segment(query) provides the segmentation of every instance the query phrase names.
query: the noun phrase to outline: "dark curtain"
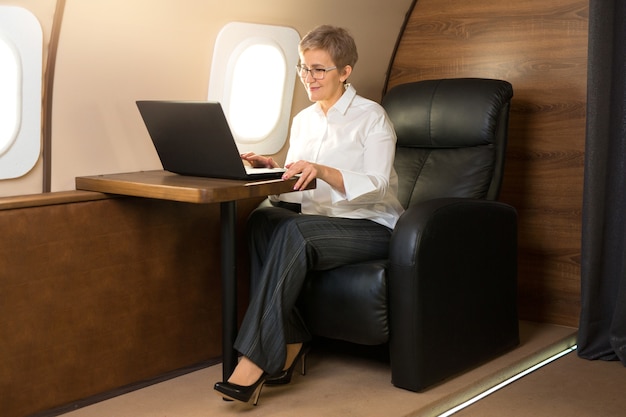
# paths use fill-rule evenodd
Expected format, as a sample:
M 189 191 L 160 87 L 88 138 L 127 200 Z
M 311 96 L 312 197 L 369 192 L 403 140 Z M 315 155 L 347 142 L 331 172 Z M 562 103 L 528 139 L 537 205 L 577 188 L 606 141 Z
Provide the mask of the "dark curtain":
M 581 286 L 582 304 L 578 340 L 578 356 L 589 359 L 620 360 L 626 367 L 626 83 L 625 79 L 626 69 L 626 0 L 590 0 L 587 124 L 583 205 Z

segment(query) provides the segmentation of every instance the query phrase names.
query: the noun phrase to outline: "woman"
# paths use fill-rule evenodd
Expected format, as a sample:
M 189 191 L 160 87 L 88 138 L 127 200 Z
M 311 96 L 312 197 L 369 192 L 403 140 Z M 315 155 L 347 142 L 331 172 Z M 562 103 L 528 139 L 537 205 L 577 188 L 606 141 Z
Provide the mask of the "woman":
M 252 213 L 249 220 L 251 261 L 251 300 L 235 344 L 242 357 L 228 381 L 216 383 L 215 388 L 225 398 L 247 402 L 252 398 L 256 406 L 262 385 L 289 383 L 295 363 L 306 353 L 306 344 L 311 338 L 296 309 L 295 304 L 308 271 L 329 269 L 346 264 L 387 257 L 390 237 L 396 222 L 403 209 L 397 199 L 397 177 L 393 168 L 395 148 L 395 134 L 386 114 L 380 105 L 357 95 L 347 81 L 358 58 L 355 42 L 345 29 L 329 26 L 320 26 L 307 34 L 299 44 L 300 63 L 298 71 L 309 98 L 314 104 L 298 114 L 293 121 L 284 180 L 299 175 L 294 190 L 304 190 L 313 179 L 317 179 L 317 189 L 271 197 L 273 207 L 259 208 Z M 241 156 L 256 167 L 278 167 L 277 163 L 271 158 L 249 153 Z

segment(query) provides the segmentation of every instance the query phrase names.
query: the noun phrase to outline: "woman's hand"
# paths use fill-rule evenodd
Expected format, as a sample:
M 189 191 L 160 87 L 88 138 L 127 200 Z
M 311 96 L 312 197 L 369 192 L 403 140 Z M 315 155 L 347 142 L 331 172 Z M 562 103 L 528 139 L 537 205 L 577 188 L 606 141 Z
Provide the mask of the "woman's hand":
M 301 191 L 305 189 L 313 179 L 317 178 L 324 181 L 337 190 L 342 193 L 345 193 L 343 177 L 340 171 L 334 168 L 323 165 L 313 163 L 301 160 L 286 165 L 287 170 L 282 177 L 285 181 L 297 175 L 300 175 L 293 189 Z
M 259 168 L 276 168 L 280 166 L 276 163 L 271 157 L 266 157 L 256 154 L 252 152 L 248 152 L 240 155 L 242 160 L 249 162 L 252 167 Z

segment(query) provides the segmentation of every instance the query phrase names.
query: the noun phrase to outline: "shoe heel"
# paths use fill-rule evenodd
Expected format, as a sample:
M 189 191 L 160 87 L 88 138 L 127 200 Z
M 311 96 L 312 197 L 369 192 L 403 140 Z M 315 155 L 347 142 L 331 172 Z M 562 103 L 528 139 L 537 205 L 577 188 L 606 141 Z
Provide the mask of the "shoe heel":
M 308 352 L 309 351 L 304 351 L 301 357 L 301 375 L 303 375 L 303 377 L 306 373 L 306 360 Z
M 306 357 L 310 349 L 310 346 L 304 344 L 300 351 L 295 358 L 288 369 L 283 370 L 282 372 L 276 375 L 268 377 L 265 382 L 266 385 L 271 386 L 282 385 L 290 383 L 293 371 L 297 369 L 298 361 L 301 361 L 300 367 L 300 371 L 302 375 L 306 375 Z
M 258 403 L 258 402 L 264 383 L 260 383 L 253 396 L 253 401 L 252 403 L 255 407 Z

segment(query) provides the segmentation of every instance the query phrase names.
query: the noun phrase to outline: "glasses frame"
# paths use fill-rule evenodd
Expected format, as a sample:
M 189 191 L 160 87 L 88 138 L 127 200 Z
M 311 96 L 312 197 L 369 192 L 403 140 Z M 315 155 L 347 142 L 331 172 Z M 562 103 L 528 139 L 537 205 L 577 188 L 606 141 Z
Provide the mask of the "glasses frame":
M 337 66 L 330 67 L 324 68 L 308 68 L 300 64 L 295 66 L 297 70 L 299 75 L 302 79 L 306 79 L 308 77 L 309 73 L 314 80 L 324 80 L 325 76 L 328 71 L 336 70 Z M 317 72 L 318 76 L 315 75 L 315 72 Z M 304 71 L 304 76 L 303 74 Z

